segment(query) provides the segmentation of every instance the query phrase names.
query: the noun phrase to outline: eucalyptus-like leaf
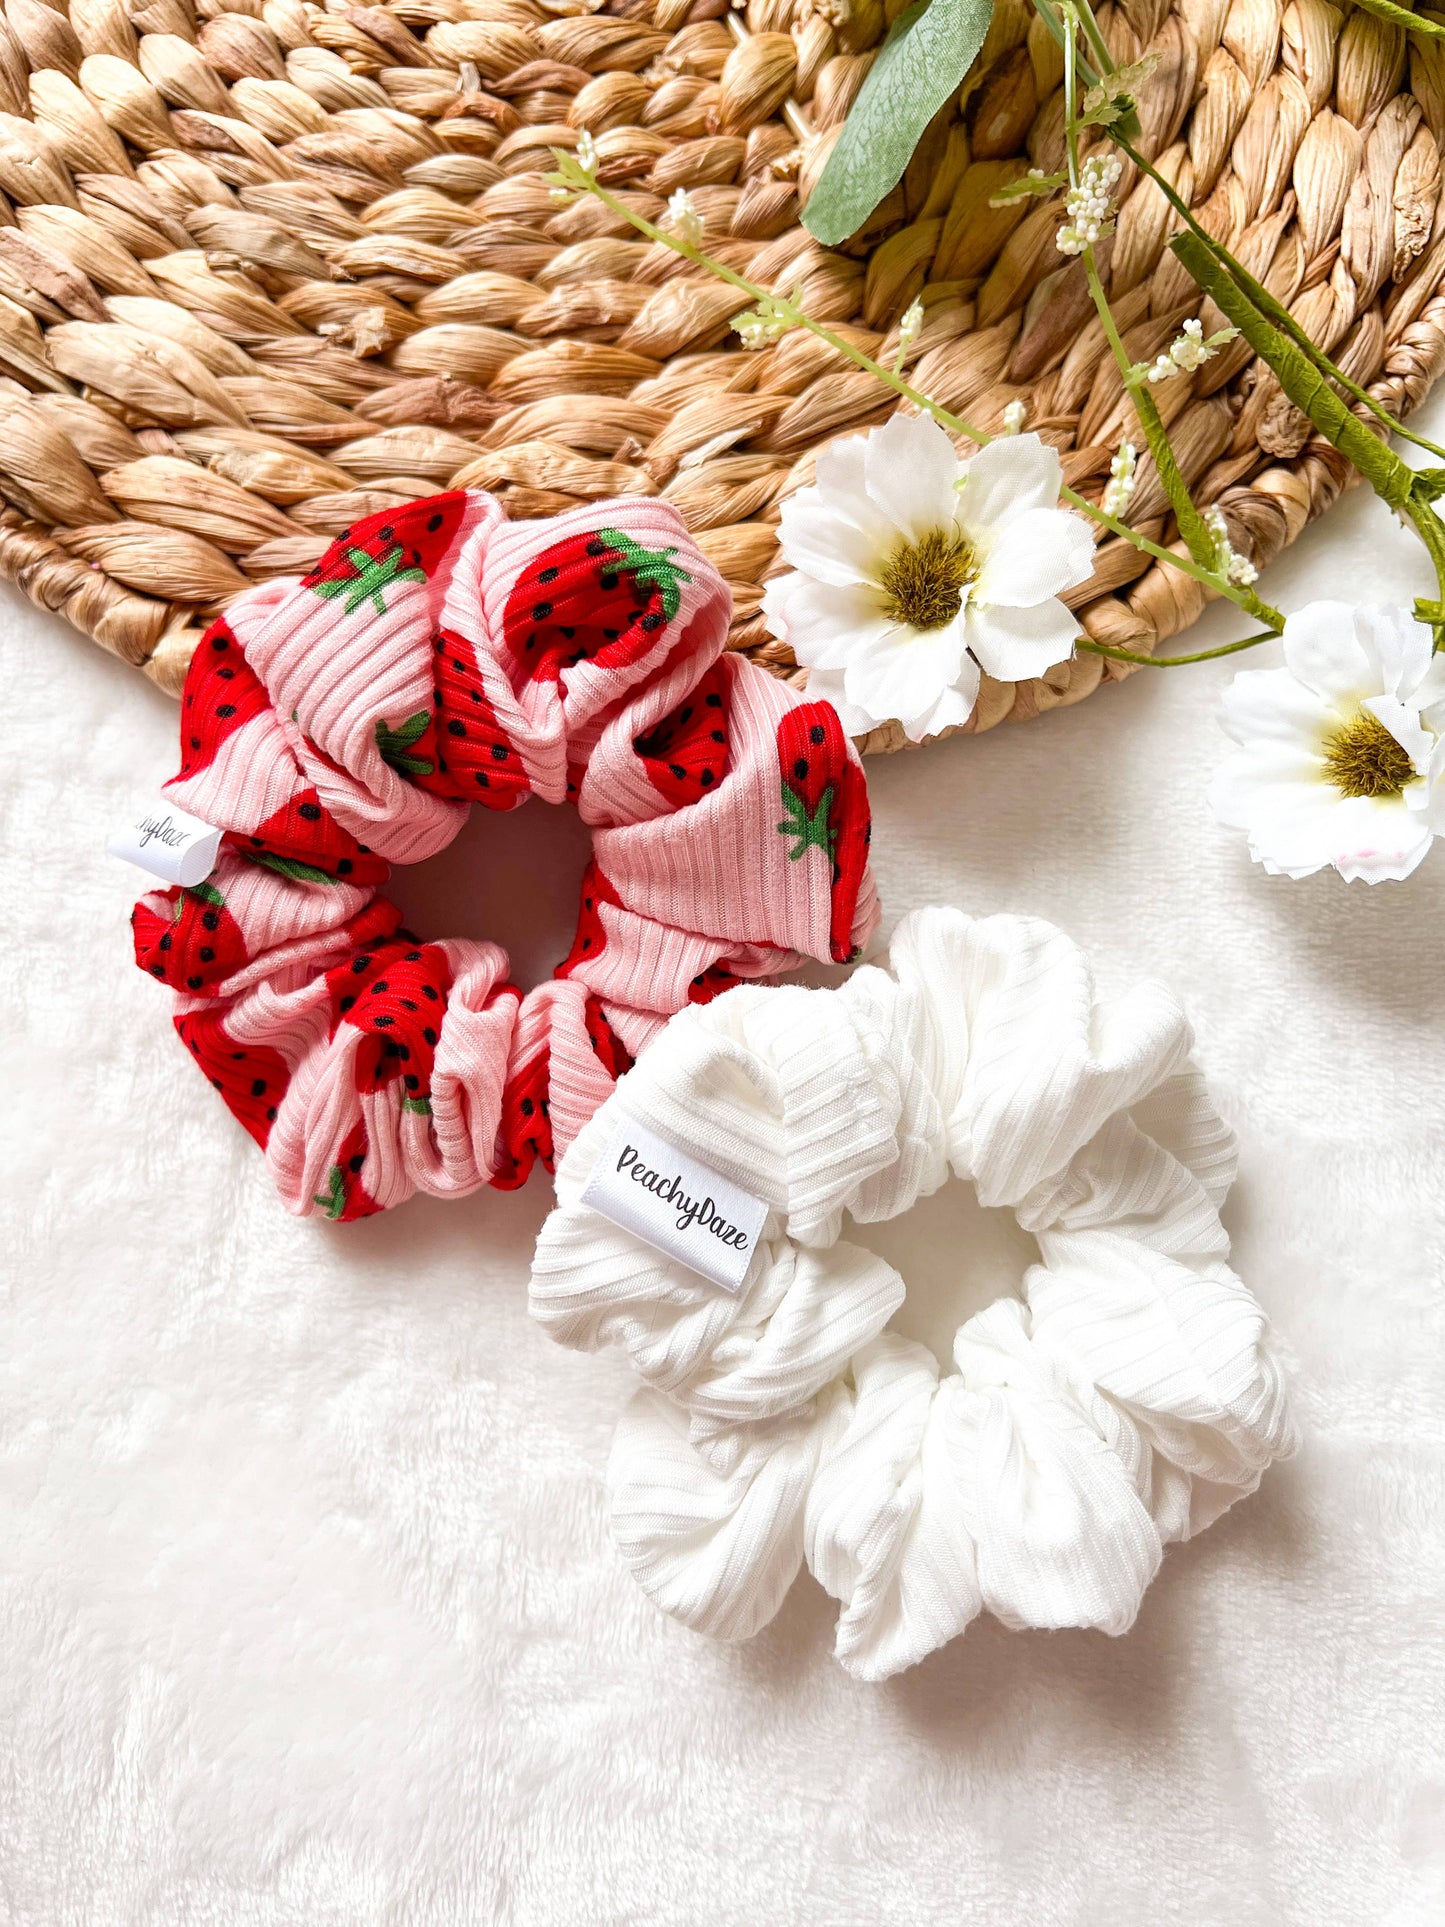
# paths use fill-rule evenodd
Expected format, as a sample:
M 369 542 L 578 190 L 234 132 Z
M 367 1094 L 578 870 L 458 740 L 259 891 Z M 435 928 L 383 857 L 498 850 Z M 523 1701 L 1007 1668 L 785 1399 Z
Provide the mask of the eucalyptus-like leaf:
M 931 119 L 961 83 L 979 51 L 989 27 L 994 0 L 917 0 L 895 22 L 864 83 L 803 214 L 804 225 L 821 243 L 834 246 L 856 232 L 899 180 Z
M 1031 168 L 1026 174 L 1006 184 L 989 197 L 990 207 L 1001 207 L 1017 199 L 1035 195 L 1042 196 L 1055 192 L 1067 182 L 1067 175 L 1062 172 L 1047 174 L 1036 168 Z

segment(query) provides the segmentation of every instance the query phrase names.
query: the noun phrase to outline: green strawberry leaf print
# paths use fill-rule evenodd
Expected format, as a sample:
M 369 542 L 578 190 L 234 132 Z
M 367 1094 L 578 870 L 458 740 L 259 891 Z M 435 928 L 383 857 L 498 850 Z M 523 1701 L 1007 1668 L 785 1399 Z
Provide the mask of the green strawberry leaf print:
M 321 868 L 296 859 L 287 858 L 270 853 L 248 852 L 251 861 L 269 869 L 291 880 L 338 886 L 345 880 Z
M 424 571 L 417 567 L 401 568 L 400 563 L 405 551 L 401 543 L 395 543 L 380 555 L 374 556 L 355 546 L 348 547 L 344 553 L 352 573 L 339 573 L 310 581 L 308 585 L 320 596 L 327 599 L 343 598 L 344 613 L 351 614 L 369 599 L 378 615 L 386 612 L 385 589 L 393 583 L 427 581 Z
M 314 1195 L 313 1202 L 324 1207 L 328 1218 L 334 1221 L 340 1217 L 345 1207 L 344 1176 L 341 1165 L 333 1165 L 330 1170 L 327 1193 Z
M 825 788 L 814 811 L 810 815 L 805 801 L 784 781 L 782 788 L 785 819 L 776 825 L 778 832 L 796 839 L 794 847 L 788 852 L 790 861 L 798 861 L 811 847 L 821 848 L 831 859 L 836 832 L 828 822 L 833 800 L 833 788 L 831 784 Z
M 425 732 L 431 720 L 430 712 L 422 709 L 394 728 L 380 718 L 374 727 L 378 750 L 384 761 L 402 773 L 413 776 L 425 776 L 433 773 L 434 765 L 430 760 L 413 756 L 408 753 Z
M 638 589 L 656 590 L 661 598 L 664 616 L 670 623 L 675 617 L 680 606 L 681 585 L 692 580 L 692 575 L 670 559 L 677 552 L 674 546 L 658 552 L 640 545 L 624 532 L 613 528 L 603 528 L 598 531 L 598 537 L 621 555 L 624 567 L 633 577 Z
M 430 1100 L 425 1097 L 414 1097 L 410 1095 L 403 1095 L 401 1102 L 402 1113 L 414 1113 L 426 1116 L 432 1115 L 432 1108 Z

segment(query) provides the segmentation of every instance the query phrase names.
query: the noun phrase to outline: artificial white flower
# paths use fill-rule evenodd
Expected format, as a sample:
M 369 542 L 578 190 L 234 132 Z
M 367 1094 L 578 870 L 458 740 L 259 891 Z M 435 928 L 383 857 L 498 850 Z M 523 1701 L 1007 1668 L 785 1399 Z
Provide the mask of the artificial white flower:
M 869 435 L 835 441 L 816 460 L 817 486 L 797 492 L 782 504 L 780 547 L 793 571 L 768 583 L 762 605 L 771 625 L 810 670 L 809 691 L 834 703 L 851 734 L 896 718 L 915 742 L 968 719 L 977 700 L 981 667 L 1003 681 L 1036 677 L 1071 654 L 1079 625 L 1058 596 L 1089 578 L 1093 565 L 1092 533 L 1081 519 L 1057 507 L 1062 478 L 1059 456 L 1033 433 L 999 438 L 963 463 L 943 429 L 927 416 L 898 414 Z
M 684 188 L 678 188 L 672 194 L 667 204 L 668 227 L 683 241 L 694 248 L 702 242 L 704 228 L 704 217 Z
M 1110 479 L 1104 489 L 1101 504 L 1104 513 L 1119 517 L 1127 507 L 1136 485 L 1137 451 L 1132 442 L 1124 441 L 1110 462 Z
M 1412 873 L 1445 823 L 1445 658 L 1432 653 L 1432 633 L 1403 609 L 1318 602 L 1288 616 L 1283 633 L 1285 667 L 1238 674 L 1225 694 L 1221 720 L 1238 747 L 1217 773 L 1210 797 L 1219 819 L 1248 833 L 1251 855 L 1270 873 L 1302 878 L 1332 864 L 1346 879 L 1400 880 Z
M 1214 357 L 1223 345 L 1237 337 L 1238 329 L 1228 325 L 1207 338 L 1203 336 L 1201 319 L 1193 318 L 1184 322 L 1182 332 L 1177 336 L 1167 352 L 1161 354 L 1147 370 L 1147 378 L 1152 383 L 1157 383 L 1183 372 L 1192 372 Z
M 1114 219 L 1113 193 L 1122 172 L 1122 162 L 1116 154 L 1099 152 L 1086 159 L 1080 171 L 1078 184 L 1066 194 L 1065 208 L 1069 219 L 1058 231 L 1056 244 L 1059 251 L 1069 255 L 1078 255 L 1113 231 Z

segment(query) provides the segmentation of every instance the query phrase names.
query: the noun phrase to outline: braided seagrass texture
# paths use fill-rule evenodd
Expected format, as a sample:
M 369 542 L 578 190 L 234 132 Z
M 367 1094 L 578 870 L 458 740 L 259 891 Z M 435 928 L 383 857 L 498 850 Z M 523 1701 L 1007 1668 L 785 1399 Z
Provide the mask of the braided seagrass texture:
M 1053 172 L 1063 161 L 1061 55 L 1026 0 L 1000 0 L 975 74 L 931 126 L 900 185 L 847 248 L 824 250 L 799 225 L 799 209 L 898 5 L 862 0 L 664 0 L 396 0 L 364 7 L 285 0 L 5 0 L 0 32 L 0 376 L 0 572 L 174 692 L 206 617 L 250 582 L 303 569 L 358 516 L 452 484 L 488 488 L 520 517 L 636 490 L 673 501 L 734 590 L 733 644 L 782 676 L 799 672 L 758 614 L 782 496 L 809 481 L 821 445 L 886 418 L 893 401 L 870 377 L 803 332 L 749 355 L 728 330 L 740 296 L 587 199 L 559 209 L 545 182 L 551 150 L 595 133 L 602 181 L 654 220 L 676 187 L 691 191 L 712 253 L 890 361 L 900 314 L 921 293 L 927 320 L 908 360 L 913 383 L 990 432 L 1017 397 L 1077 488 L 1096 496 L 1133 413 L 1075 263 L 1057 253 L 1058 204 L 989 199 L 1030 164 Z M 1157 58 L 1140 98 L 1143 146 L 1182 196 L 1338 361 L 1397 413 L 1416 407 L 1445 360 L 1445 218 L 1440 197 L 1445 53 L 1362 12 L 1307 0 L 1131 0 L 1099 15 L 1116 59 Z M 1154 389 L 1198 501 L 1220 503 L 1235 547 L 1262 565 L 1335 497 L 1349 475 L 1239 341 L 1198 371 Z M 1104 262 L 1129 354 L 1149 362 L 1201 304 L 1165 245 L 1173 221 L 1162 195 L 1130 167 Z M 1146 652 L 1195 618 L 1205 597 L 1197 584 L 1110 537 L 1075 605 L 1094 639 Z M 1038 681 L 985 685 L 970 730 L 1075 701 L 1126 669 L 1087 653 Z M 1144 459 L 1129 513 L 1145 534 L 1175 540 L 1161 486 Z M 866 747 L 895 748 L 900 733 L 881 728 Z

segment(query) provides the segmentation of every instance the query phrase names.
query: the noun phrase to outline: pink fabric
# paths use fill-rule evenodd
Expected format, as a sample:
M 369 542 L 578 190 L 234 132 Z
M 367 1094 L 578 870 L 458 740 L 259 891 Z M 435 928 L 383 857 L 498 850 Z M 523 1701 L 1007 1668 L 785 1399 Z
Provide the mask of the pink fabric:
M 726 587 L 669 506 L 643 499 L 580 508 L 545 523 L 507 523 L 491 496 L 454 491 L 357 524 L 304 579 L 273 582 L 240 598 L 200 644 L 182 700 L 183 767 L 167 794 L 228 833 L 208 884 L 147 895 L 134 913 L 138 963 L 178 990 L 176 1028 L 265 1153 L 288 1209 L 350 1218 L 397 1203 L 418 1189 L 441 1195 L 522 1182 L 538 1156 L 549 1166 L 669 1014 L 740 979 L 770 975 L 809 957 L 846 959 L 876 924 L 862 769 L 833 714 L 724 650 L 729 612 Z M 532 796 L 574 803 L 595 834 L 575 943 L 552 981 L 522 996 L 495 944 L 413 938 L 378 889 L 393 863 L 423 860 L 455 836 L 474 801 L 504 811 Z

